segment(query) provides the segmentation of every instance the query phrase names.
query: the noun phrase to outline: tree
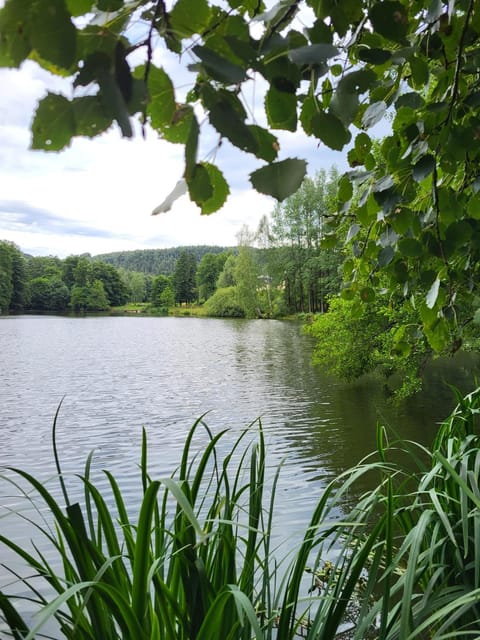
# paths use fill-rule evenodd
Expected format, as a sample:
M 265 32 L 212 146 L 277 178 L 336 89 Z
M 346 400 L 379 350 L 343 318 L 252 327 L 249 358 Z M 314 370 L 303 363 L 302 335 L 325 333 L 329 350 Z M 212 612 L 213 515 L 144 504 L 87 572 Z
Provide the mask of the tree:
M 18 247 L 15 246 L 12 254 L 12 285 L 13 289 L 9 307 L 11 311 L 22 311 L 27 306 L 28 300 L 27 280 L 26 261 L 24 256 Z
M 102 282 L 110 306 L 120 306 L 125 304 L 128 300 L 129 292 L 127 287 L 121 278 L 117 269 L 111 265 L 98 261 L 94 261 L 90 263 L 89 274 L 89 280 L 94 282 L 98 281 Z
M 338 170 L 332 169 L 329 175 L 324 171 L 318 172 L 314 179 L 306 178 L 298 191 L 276 206 L 272 214 L 271 237 L 272 243 L 281 249 L 275 255 L 278 274 L 284 282 L 287 307 L 290 312 L 316 312 L 325 310 L 325 299 L 327 295 L 338 292 L 340 288 L 339 270 L 342 259 L 340 252 L 337 247 L 329 248 L 326 243 L 327 237 L 328 220 L 336 210 L 336 194 L 338 179 Z
M 224 266 L 218 277 L 216 285 L 217 288 L 225 288 L 234 286 L 236 284 L 234 275 L 235 267 L 237 256 L 233 255 L 229 255 L 225 262 Z
M 104 283 L 100 280 L 97 279 L 92 282 L 88 289 L 88 293 L 86 301 L 86 310 L 91 311 L 102 311 L 107 310 L 110 305 L 108 296 L 105 290 Z
M 245 317 L 245 313 L 237 298 L 237 289 L 233 286 L 229 286 L 227 287 L 217 288 L 214 294 L 209 298 L 205 304 L 205 308 L 209 316 L 218 317 Z
M 88 311 L 92 312 L 103 311 L 107 310 L 109 306 L 109 301 L 102 281 L 98 280 L 94 280 L 91 284 L 84 286 L 76 285 L 72 288 L 70 300 L 70 306 L 75 313 L 84 313 Z
M 411 395 L 421 388 L 421 375 L 431 351 L 425 339 L 417 339 L 412 347 L 409 344 L 408 331 L 416 331 L 413 321 L 413 309 L 401 299 L 393 300 L 378 296 L 368 304 L 359 304 L 354 300 L 347 300 L 338 296 L 332 296 L 329 301 L 329 309 L 327 313 L 317 315 L 311 323 L 305 326 L 305 331 L 315 338 L 314 363 L 321 365 L 323 370 L 343 380 L 350 381 L 372 372 L 379 374 L 397 399 Z
M 32 147 L 54 151 L 67 147 L 74 135 L 98 136 L 115 122 L 124 137 L 133 136 L 132 116 L 139 116 L 144 133 L 148 124 L 164 139 L 185 145 L 185 171 L 179 186 L 155 211 L 168 210 L 175 195 L 186 190 L 204 214 L 221 208 L 230 189 L 218 166 L 198 158 L 200 123 L 205 117 L 218 136 L 264 163 L 249 175 L 253 187 L 282 201 L 296 191 L 306 175 L 306 162 L 297 158 L 282 158 L 276 131 L 303 131 L 323 145 L 339 151 L 347 147 L 351 170 L 340 179 L 337 219 L 352 222 L 347 237 L 354 255 L 346 266 L 348 285 L 345 295 L 370 300 L 377 290 L 380 272 L 385 273 L 388 289 L 412 303 L 418 328 L 436 351 L 461 346 L 465 325 L 480 321 L 478 266 L 480 262 L 480 193 L 479 158 L 480 102 L 478 98 L 480 25 L 480 4 L 474 0 L 347 0 L 341 3 L 322 0 L 282 0 L 266 11 L 262 0 L 227 0 L 223 5 L 207 0 L 178 0 L 167 7 L 163 0 L 128 3 L 112 0 L 99 3 L 99 13 L 91 0 L 83 2 L 59 0 L 45 12 L 43 3 L 7 0 L 0 14 L 0 65 L 16 67 L 29 57 L 53 73 L 71 77 L 73 85 L 68 97 L 51 92 L 40 102 L 32 122 Z M 167 72 L 174 56 L 190 65 L 190 90 L 179 92 Z M 248 104 L 244 88 L 261 77 L 265 127 L 258 125 L 260 105 Z M 380 149 L 380 163 L 372 153 L 371 128 L 382 120 L 392 127 Z
M 245 224 L 237 235 L 239 245 L 238 250 L 238 255 L 235 262 L 234 277 L 236 285 L 236 300 L 238 305 L 243 311 L 243 315 L 247 318 L 256 318 L 259 314 L 259 307 L 257 295 L 258 275 L 251 245 L 253 243 L 255 234 L 254 235 Z
M 144 273 L 136 271 L 129 271 L 121 267 L 118 272 L 129 294 L 129 301 L 136 303 L 146 302 L 147 297 L 147 280 Z
M 27 265 L 27 275 L 28 279 L 31 279 L 39 277 L 44 277 L 48 278 L 53 277 L 57 277 L 61 278 L 63 275 L 63 267 L 62 262 L 59 258 L 52 256 L 33 256 L 28 258 Z
M 30 293 L 30 308 L 37 311 L 44 311 L 61 312 L 67 309 L 70 297 L 68 289 L 62 280 L 54 276 L 51 278 L 41 276 L 32 279 L 29 283 Z
M 199 295 L 199 300 L 206 300 L 213 295 L 216 289 L 218 277 L 222 271 L 229 254 L 224 252 L 220 254 L 206 253 L 202 258 L 198 266 L 196 276 Z
M 13 281 L 12 277 L 13 271 L 12 247 L 11 243 L 4 241 L 0 242 L 0 313 L 7 313 L 10 307 L 13 291 Z
M 7 313 L 10 311 L 20 311 L 24 309 L 27 299 L 26 274 L 25 259 L 20 250 L 14 243 L 7 241 L 0 241 L 0 313 Z
M 172 281 L 175 297 L 175 301 L 181 304 L 184 302 L 189 303 L 193 302 L 197 297 L 196 290 L 196 261 L 193 254 L 184 250 L 180 255 L 175 268 Z
M 160 307 L 164 306 L 164 294 L 167 289 L 172 290 L 172 278 L 165 275 L 160 274 L 153 279 L 150 299 L 154 307 Z M 174 298 L 172 304 L 174 304 L 175 300 Z

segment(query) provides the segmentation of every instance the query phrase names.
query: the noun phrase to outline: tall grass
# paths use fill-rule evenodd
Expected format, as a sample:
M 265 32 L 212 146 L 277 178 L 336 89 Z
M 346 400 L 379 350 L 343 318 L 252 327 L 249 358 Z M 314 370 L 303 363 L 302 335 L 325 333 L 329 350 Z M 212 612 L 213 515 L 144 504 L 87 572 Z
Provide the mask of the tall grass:
M 301 637 L 320 640 L 381 638 L 389 639 L 480 637 L 480 453 L 477 421 L 480 410 L 480 390 L 460 400 L 457 409 L 441 427 L 431 451 L 410 443 L 388 443 L 383 429 L 378 429 L 378 452 L 332 481 L 321 494 L 298 548 L 280 557 L 273 537 L 276 489 L 281 467 L 273 474 L 267 473 L 265 444 L 260 422 L 248 428 L 222 456 L 220 444 L 226 432 L 214 435 L 200 418 L 190 430 L 177 471 L 171 477 L 156 479 L 149 476 L 147 436 L 143 431 L 140 466 L 138 515 L 133 519 L 117 479 L 107 470 L 108 491 L 98 489 L 91 476 L 92 455 L 88 456 L 81 479 L 84 497 L 81 503 L 72 499 L 61 476 L 60 461 L 54 446 L 62 492 L 61 501 L 37 479 L 21 469 L 8 469 L 1 478 L 21 491 L 48 519 L 28 521 L 36 530 L 35 541 L 28 550 L 0 533 L 0 542 L 29 569 L 21 575 L 11 567 L 12 585 L 0 592 L 0 611 L 11 638 L 39 638 L 47 628 L 48 637 L 77 639 L 188 640 L 290 640 Z M 400 448 L 412 456 L 429 460 L 415 472 L 388 461 L 391 448 Z M 359 496 L 357 487 L 367 474 L 376 488 Z M 194 455 L 194 442 L 200 430 L 208 442 L 201 453 Z M 48 544 L 56 553 L 55 561 L 44 550 Z M 25 610 L 34 606 L 38 612 L 27 618 Z

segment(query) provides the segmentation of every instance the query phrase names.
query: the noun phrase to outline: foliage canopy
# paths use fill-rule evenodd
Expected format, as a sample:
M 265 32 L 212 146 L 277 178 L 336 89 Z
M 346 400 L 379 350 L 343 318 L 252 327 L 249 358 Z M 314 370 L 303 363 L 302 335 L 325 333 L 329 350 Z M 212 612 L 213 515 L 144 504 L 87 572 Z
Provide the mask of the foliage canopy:
M 249 175 L 254 188 L 282 201 L 297 189 L 307 173 L 304 159 L 282 157 L 276 131 L 303 131 L 331 149 L 347 149 L 350 169 L 340 181 L 337 221 L 352 217 L 348 238 L 354 253 L 347 265 L 347 296 L 368 301 L 376 292 L 379 271 L 386 273 L 388 290 L 410 297 L 431 347 L 439 352 L 447 346 L 460 347 L 464 323 L 480 321 L 477 285 L 480 244 L 480 174 L 478 169 L 480 124 L 480 5 L 474 0 L 281 0 L 267 8 L 261 0 L 226 0 L 218 4 L 207 0 L 137 0 L 125 3 L 120 0 L 7 0 L 0 14 L 0 65 L 18 67 L 28 57 L 55 74 L 67 76 L 73 85 L 69 97 L 51 92 L 39 103 L 32 125 L 32 148 L 60 151 L 77 135 L 94 137 L 116 123 L 125 138 L 134 135 L 133 117 L 154 129 L 163 139 L 185 147 L 185 171 L 181 182 L 157 211 L 168 210 L 176 194 L 187 191 L 205 214 L 222 207 L 230 187 L 211 157 L 200 158 L 199 139 L 215 130 L 219 143 L 224 140 L 260 161 L 260 167 Z M 391 123 L 391 131 L 382 144 L 377 158 L 372 152 L 371 128 L 382 120 Z M 180 61 L 187 90 L 175 87 L 172 57 Z M 254 84 L 264 102 L 252 105 L 247 89 Z M 205 132 L 203 118 L 211 125 Z

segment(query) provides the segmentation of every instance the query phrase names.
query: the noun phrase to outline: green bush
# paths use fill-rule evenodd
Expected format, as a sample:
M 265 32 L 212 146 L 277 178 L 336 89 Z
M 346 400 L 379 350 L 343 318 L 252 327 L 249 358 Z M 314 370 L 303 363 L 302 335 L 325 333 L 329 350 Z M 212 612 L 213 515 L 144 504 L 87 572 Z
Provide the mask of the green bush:
M 236 289 L 235 285 L 230 287 L 220 288 L 206 301 L 204 307 L 207 315 L 214 317 L 243 317 L 245 316 L 244 312 L 237 299 Z
M 367 303 L 363 303 L 334 296 L 328 300 L 328 312 L 316 316 L 305 325 L 305 331 L 315 339 L 313 362 L 322 366 L 326 372 L 346 381 L 352 381 L 366 374 L 375 372 L 381 375 L 398 398 L 406 397 L 420 391 L 422 384 L 421 376 L 431 350 L 427 347 L 426 343 L 418 338 L 416 325 L 410 322 L 412 313 L 406 304 L 393 308 L 379 297 Z

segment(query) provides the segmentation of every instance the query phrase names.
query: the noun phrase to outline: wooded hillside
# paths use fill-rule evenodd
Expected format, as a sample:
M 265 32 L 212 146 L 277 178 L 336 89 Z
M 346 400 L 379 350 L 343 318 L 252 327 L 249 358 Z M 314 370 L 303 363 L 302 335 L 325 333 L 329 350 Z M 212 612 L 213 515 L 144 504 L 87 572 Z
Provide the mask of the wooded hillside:
M 147 274 L 158 275 L 158 274 L 171 275 L 174 273 L 176 263 L 182 251 L 186 251 L 194 255 L 198 264 L 205 253 L 211 253 L 218 254 L 228 250 L 235 250 L 232 248 L 213 246 L 200 245 L 198 246 L 178 247 L 163 249 L 151 249 L 115 252 L 98 255 L 94 258 L 117 267 L 122 267 L 126 270 L 140 272 Z

